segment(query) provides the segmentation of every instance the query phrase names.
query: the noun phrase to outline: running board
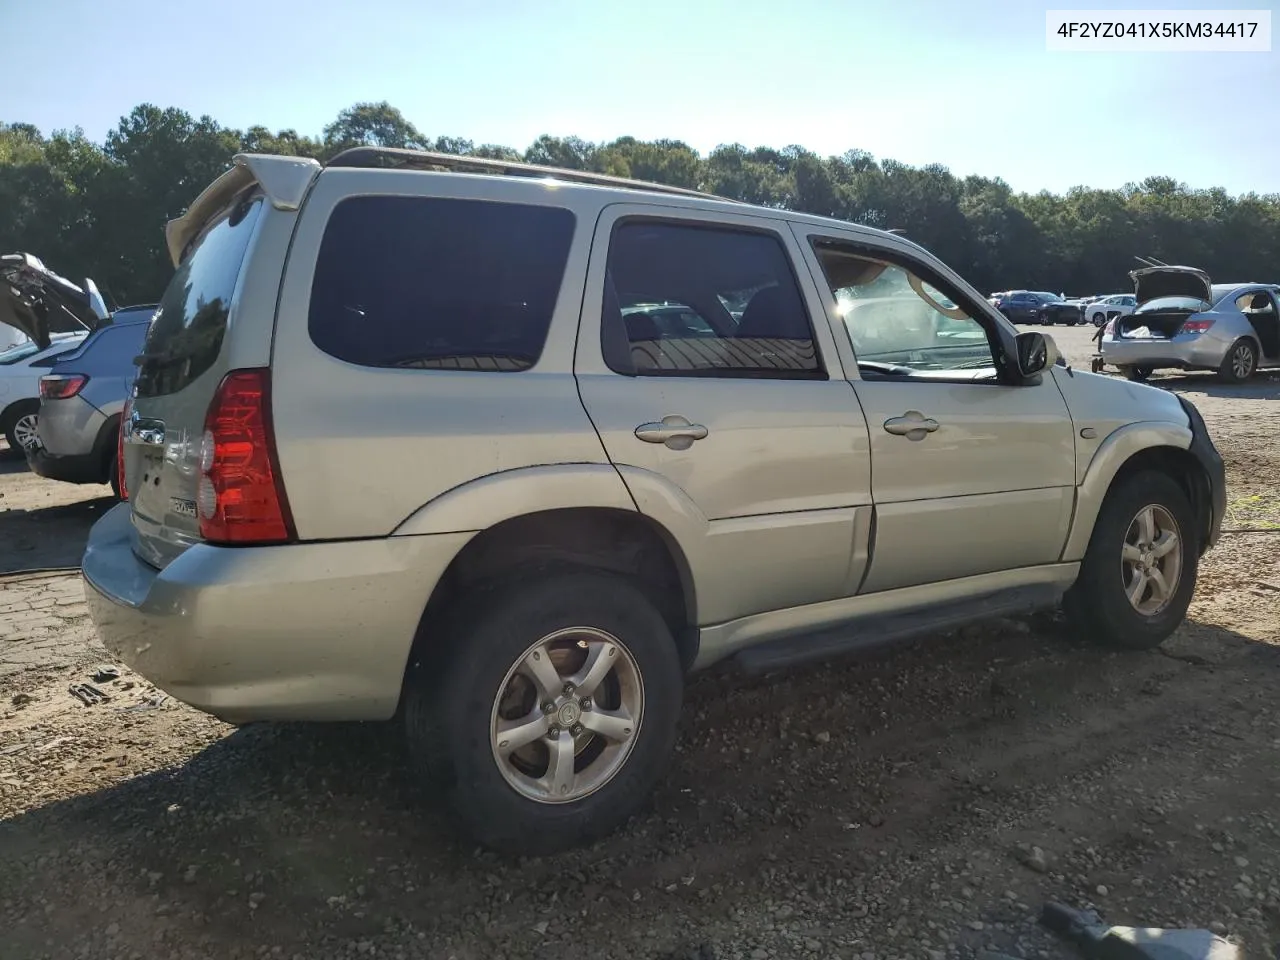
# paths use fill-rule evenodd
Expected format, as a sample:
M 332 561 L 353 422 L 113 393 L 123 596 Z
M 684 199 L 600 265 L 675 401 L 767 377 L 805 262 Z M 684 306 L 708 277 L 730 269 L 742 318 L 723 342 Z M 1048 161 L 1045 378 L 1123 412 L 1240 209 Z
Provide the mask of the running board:
M 898 613 L 870 615 L 830 629 L 787 637 L 743 649 L 733 656 L 734 663 L 747 674 L 758 674 L 806 662 L 874 648 L 929 633 L 946 632 L 973 623 L 989 619 L 1030 613 L 1056 605 L 1062 596 L 1061 588 L 1052 584 L 1035 584 Z

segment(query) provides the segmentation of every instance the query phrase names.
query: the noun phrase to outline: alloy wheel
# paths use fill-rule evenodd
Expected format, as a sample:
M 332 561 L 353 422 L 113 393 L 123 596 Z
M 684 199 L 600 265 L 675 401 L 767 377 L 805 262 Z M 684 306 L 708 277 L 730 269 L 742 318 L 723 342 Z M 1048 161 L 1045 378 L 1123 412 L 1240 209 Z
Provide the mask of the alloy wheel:
M 1141 615 L 1151 617 L 1163 611 L 1177 593 L 1183 566 L 1183 545 L 1178 526 L 1169 510 L 1153 503 L 1142 508 L 1129 524 L 1121 551 L 1121 573 L 1124 590 L 1132 607 Z
M 599 790 L 622 769 L 636 740 L 643 719 L 644 695 L 642 676 L 631 653 L 616 637 L 595 627 L 571 627 L 541 638 L 529 647 L 508 671 L 492 706 L 490 730 L 492 754 L 506 783 L 525 797 L 545 804 L 577 801 Z
M 23 450 L 28 450 L 36 445 L 37 437 L 38 416 L 34 412 L 22 416 L 14 423 L 13 434 L 19 445 Z
M 1246 342 L 1238 343 L 1233 352 L 1231 363 L 1232 371 L 1235 377 L 1240 380 L 1246 380 L 1252 375 L 1255 361 L 1252 347 Z

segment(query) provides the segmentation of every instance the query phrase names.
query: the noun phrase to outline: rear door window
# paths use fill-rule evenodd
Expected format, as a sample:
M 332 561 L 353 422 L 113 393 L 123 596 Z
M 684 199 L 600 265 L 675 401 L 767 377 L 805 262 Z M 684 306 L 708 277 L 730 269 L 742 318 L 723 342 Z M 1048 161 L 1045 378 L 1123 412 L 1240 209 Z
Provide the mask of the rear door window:
M 136 383 L 138 398 L 158 397 L 179 392 L 214 365 L 221 349 L 235 287 L 261 208 L 262 198 L 251 194 L 207 227 L 168 285 L 156 312 L 146 339 Z
M 621 320 L 629 355 L 605 353 L 608 364 L 618 373 L 660 377 L 730 377 L 825 379 L 808 314 L 784 248 L 775 236 L 708 225 L 688 225 L 636 219 L 616 225 L 609 249 L 602 337 Z
M 361 366 L 519 373 L 535 365 L 545 344 L 565 268 L 574 227 L 574 214 L 562 208 L 463 199 L 371 196 L 345 199 L 334 210 L 327 225 L 318 256 L 309 309 L 309 333 L 314 343 L 331 356 Z

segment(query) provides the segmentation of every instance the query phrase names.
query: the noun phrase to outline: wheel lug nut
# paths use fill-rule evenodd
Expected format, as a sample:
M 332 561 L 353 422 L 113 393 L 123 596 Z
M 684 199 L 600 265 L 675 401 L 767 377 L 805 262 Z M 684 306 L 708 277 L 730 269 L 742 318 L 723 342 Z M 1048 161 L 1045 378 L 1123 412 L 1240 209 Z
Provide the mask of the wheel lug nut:
M 549 715 L 554 714 L 556 709 L 554 703 L 548 701 L 543 704 L 541 708 L 544 714 Z
M 581 701 L 581 710 L 587 711 L 592 709 L 592 701 L 588 698 L 586 698 Z
M 551 726 L 548 731 L 548 737 L 551 739 L 558 739 L 560 735 L 560 728 L 557 726 Z
M 579 736 L 583 733 L 584 729 L 581 724 L 575 724 L 572 728 L 571 732 L 574 737 Z
M 565 683 L 563 689 L 564 695 L 568 696 L 573 694 L 575 690 L 575 686 L 571 683 Z

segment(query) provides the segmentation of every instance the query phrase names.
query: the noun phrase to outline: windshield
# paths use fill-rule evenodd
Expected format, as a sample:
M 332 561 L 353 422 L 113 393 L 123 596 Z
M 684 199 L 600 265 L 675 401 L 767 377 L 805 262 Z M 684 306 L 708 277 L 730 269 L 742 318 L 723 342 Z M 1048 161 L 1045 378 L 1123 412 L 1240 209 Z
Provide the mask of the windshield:
M 1140 314 L 1163 311 L 1185 311 L 1191 313 L 1198 312 L 1209 309 L 1210 304 L 1206 301 L 1194 297 L 1182 296 L 1166 296 L 1147 301 L 1134 312 Z
M 12 364 L 34 355 L 40 351 L 39 346 L 33 341 L 28 341 L 12 347 L 0 353 L 0 365 Z

